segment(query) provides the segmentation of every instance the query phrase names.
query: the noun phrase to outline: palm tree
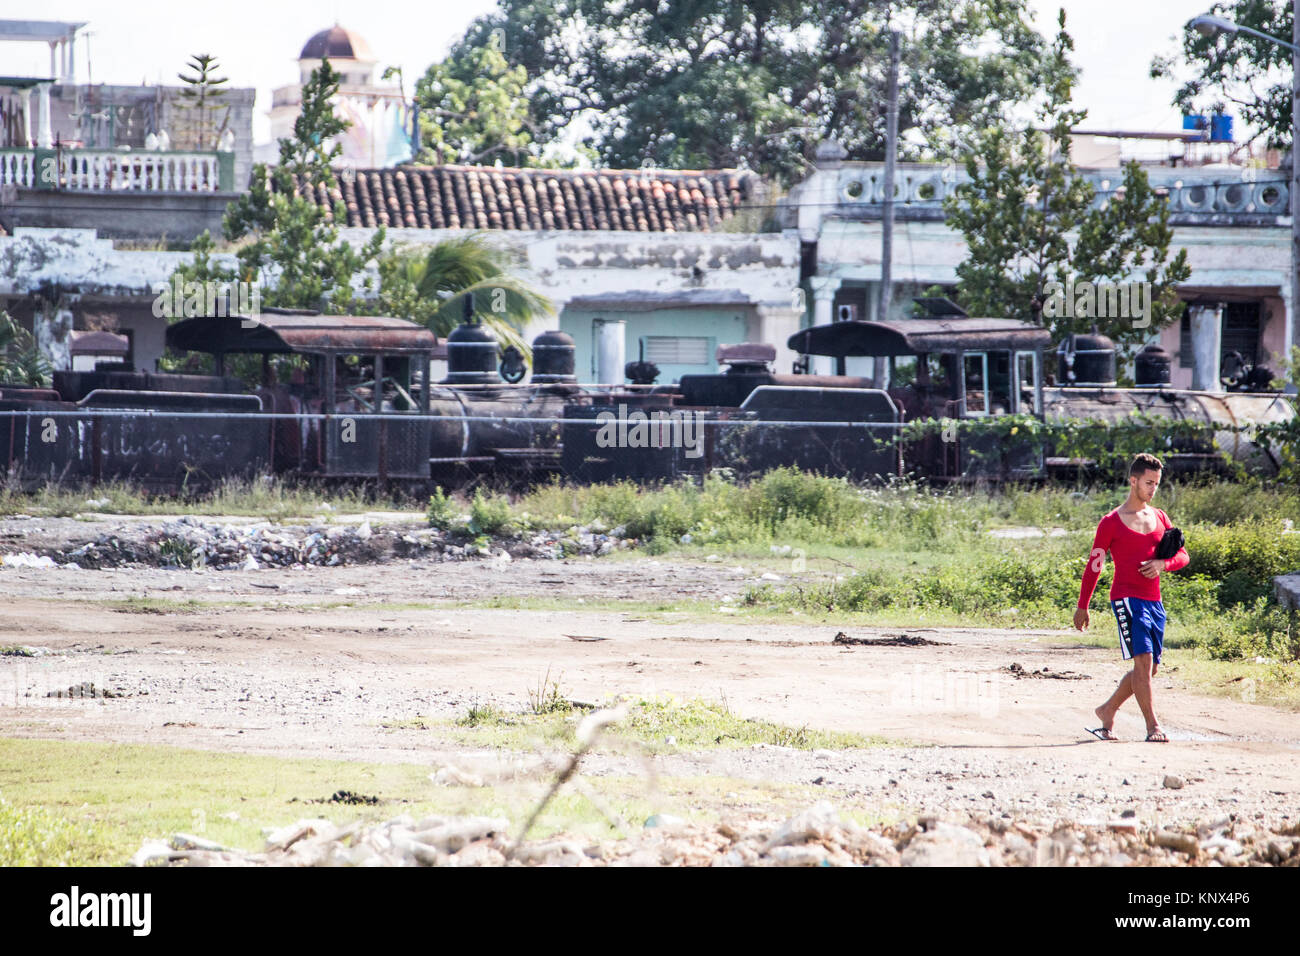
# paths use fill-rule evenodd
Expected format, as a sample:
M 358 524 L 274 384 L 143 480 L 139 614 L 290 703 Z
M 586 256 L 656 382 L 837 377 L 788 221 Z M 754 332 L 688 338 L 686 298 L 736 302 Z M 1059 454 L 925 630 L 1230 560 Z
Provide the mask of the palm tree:
M 509 265 L 508 256 L 478 233 L 439 242 L 426 251 L 413 248 L 396 248 L 379 260 L 380 284 L 379 304 L 384 314 L 405 317 L 422 324 L 440 336 L 447 336 L 462 321 L 465 296 L 473 294 L 475 315 L 494 332 L 502 346 L 515 346 L 531 363 L 531 352 L 520 331 L 537 317 L 555 314 L 554 303 L 505 270 Z
M 39 349 L 31 335 L 4 311 L 0 311 L 0 383 L 7 383 L 40 387 L 48 384 L 51 372 L 49 363 Z

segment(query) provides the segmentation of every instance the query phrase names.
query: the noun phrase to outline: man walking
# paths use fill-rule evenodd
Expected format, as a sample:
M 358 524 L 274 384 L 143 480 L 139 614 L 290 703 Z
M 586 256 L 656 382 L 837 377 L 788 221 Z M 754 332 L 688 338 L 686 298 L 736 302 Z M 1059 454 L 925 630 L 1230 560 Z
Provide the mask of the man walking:
M 1152 701 L 1152 678 L 1157 671 L 1162 652 L 1165 617 L 1158 578 L 1162 571 L 1175 571 L 1188 565 L 1190 559 L 1184 547 L 1168 560 L 1153 557 L 1170 521 L 1164 512 L 1149 505 L 1160 483 L 1162 464 L 1154 455 L 1139 454 L 1132 461 L 1129 474 L 1130 492 L 1126 502 L 1101 519 L 1083 575 L 1080 596 L 1074 616 L 1074 627 L 1084 631 L 1090 622 L 1088 606 L 1109 551 L 1116 566 L 1109 596 L 1118 623 L 1122 657 L 1133 662 L 1132 671 L 1125 675 L 1109 699 L 1094 710 L 1102 725 L 1091 732 L 1103 740 L 1117 740 L 1113 733 L 1114 718 L 1120 706 L 1131 696 L 1135 697 L 1146 723 L 1148 742 L 1168 742 L 1168 738 L 1160 728 Z

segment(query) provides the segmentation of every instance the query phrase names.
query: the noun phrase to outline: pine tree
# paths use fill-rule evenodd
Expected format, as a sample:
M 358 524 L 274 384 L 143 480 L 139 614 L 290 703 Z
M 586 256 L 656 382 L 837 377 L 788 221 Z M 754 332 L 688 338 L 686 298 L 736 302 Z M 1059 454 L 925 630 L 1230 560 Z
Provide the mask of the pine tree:
M 193 54 L 187 68 L 192 72 L 176 74 L 186 86 L 179 92 L 191 116 L 189 126 L 194 148 L 200 151 L 215 147 L 229 122 L 229 107 L 219 126 L 215 124 L 215 114 L 222 108 L 225 91 L 222 87 L 229 78 L 215 76 L 218 66 L 217 58 L 208 54 Z M 210 132 L 211 147 L 208 146 Z

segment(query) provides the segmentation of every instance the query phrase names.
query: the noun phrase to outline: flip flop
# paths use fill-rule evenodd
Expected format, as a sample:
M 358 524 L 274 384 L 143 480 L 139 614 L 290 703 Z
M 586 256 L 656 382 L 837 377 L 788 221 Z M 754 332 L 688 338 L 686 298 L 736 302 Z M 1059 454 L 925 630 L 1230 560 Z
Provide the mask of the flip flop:
M 1167 735 L 1162 731 L 1157 731 L 1147 735 L 1146 742 L 1160 742 L 1165 743 L 1169 742 Z
M 1108 729 L 1104 727 L 1093 729 L 1085 728 L 1086 731 L 1103 741 L 1118 741 L 1119 739 Z

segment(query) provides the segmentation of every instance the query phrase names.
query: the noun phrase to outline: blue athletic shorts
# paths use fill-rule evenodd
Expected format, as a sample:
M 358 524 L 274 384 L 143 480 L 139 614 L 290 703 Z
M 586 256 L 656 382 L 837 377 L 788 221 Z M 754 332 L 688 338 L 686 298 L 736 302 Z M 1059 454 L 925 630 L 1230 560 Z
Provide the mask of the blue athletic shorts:
M 1111 602 L 1118 624 L 1122 656 L 1126 661 L 1140 654 L 1151 653 L 1156 664 L 1160 661 L 1163 647 L 1163 637 L 1166 617 L 1162 602 L 1131 598 L 1124 598 Z

